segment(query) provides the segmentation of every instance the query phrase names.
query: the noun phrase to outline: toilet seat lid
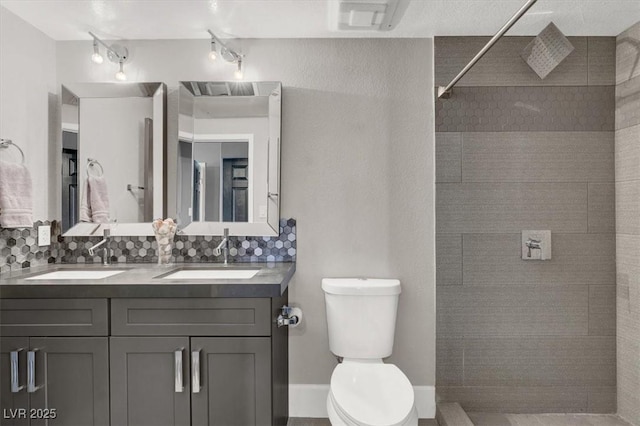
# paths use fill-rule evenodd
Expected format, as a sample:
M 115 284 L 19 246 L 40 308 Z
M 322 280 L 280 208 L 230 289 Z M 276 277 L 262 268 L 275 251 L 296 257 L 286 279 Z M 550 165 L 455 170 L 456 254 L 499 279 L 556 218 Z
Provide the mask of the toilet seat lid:
M 378 363 L 374 364 L 366 363 L 341 363 L 335 369 L 331 378 L 331 391 L 333 399 L 342 413 L 355 423 L 364 426 L 397 425 L 402 424 L 411 413 L 414 403 L 414 393 L 410 382 L 400 369 L 394 365 Z

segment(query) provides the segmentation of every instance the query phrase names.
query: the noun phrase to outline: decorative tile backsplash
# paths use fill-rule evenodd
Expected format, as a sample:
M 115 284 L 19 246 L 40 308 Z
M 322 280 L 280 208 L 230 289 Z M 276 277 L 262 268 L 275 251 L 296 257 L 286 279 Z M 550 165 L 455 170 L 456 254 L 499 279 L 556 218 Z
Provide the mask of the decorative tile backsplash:
M 0 228 L 0 272 L 6 272 L 12 269 L 19 269 L 51 263 L 55 263 L 58 256 L 58 243 L 59 227 L 57 221 L 36 221 L 33 227 L 17 229 L 9 228 Z M 52 230 L 51 246 L 39 247 L 37 243 L 37 227 L 42 225 L 50 225 Z
M 48 222 L 37 222 L 32 229 L 0 229 L 0 272 L 48 263 L 80 263 L 89 264 L 102 262 L 100 256 L 89 256 L 88 248 L 100 241 L 102 237 L 60 237 L 56 221 L 52 225 L 52 245 L 48 247 L 37 247 L 37 227 Z M 291 262 L 296 260 L 296 219 L 281 219 L 279 236 L 269 237 L 230 237 L 229 256 L 231 262 Z M 172 262 L 180 263 L 211 262 L 222 262 L 223 255 L 214 256 L 213 250 L 223 239 L 219 236 L 196 236 L 176 235 L 172 255 Z M 157 263 L 157 244 L 154 236 L 147 237 L 112 237 L 110 246 L 113 250 L 112 263 Z

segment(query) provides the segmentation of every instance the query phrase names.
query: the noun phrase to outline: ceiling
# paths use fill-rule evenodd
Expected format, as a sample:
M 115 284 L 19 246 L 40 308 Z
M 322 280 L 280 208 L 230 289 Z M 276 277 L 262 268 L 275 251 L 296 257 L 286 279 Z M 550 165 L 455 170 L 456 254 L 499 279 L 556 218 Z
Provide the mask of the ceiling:
M 88 30 L 105 39 L 207 39 L 207 27 L 223 37 L 252 38 L 396 37 L 427 37 L 449 35 L 492 35 L 524 4 L 526 0 L 410 0 L 405 15 L 394 30 L 386 32 L 333 30 L 337 19 L 334 13 L 336 0 L 0 0 L 0 4 L 56 40 L 89 40 Z M 640 20 L 640 0 L 539 0 L 519 22 L 509 31 L 508 35 L 536 35 L 552 20 L 567 35 L 615 36 Z

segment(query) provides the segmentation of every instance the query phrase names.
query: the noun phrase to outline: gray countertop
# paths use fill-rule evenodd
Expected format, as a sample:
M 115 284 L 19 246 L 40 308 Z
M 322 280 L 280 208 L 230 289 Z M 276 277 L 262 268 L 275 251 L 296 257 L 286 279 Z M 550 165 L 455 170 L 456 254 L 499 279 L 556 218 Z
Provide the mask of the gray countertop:
M 54 264 L 29 268 L 0 275 L 0 298 L 119 298 L 154 297 L 278 297 L 284 293 L 295 270 L 295 263 L 279 263 L 237 263 L 226 266 L 212 263 L 191 263 L 162 265 L 150 264 L 116 264 L 107 266 L 78 264 Z M 159 277 L 179 269 L 261 269 L 256 275 L 249 279 L 163 279 Z M 79 280 L 26 280 L 30 277 L 59 270 L 125 270 L 125 272 L 103 279 Z

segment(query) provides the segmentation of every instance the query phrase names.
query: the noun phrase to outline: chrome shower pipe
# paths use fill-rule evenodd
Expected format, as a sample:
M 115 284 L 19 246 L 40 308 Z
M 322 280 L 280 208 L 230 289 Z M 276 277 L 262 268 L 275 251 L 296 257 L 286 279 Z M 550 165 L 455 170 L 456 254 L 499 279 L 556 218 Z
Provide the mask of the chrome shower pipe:
M 437 98 L 449 98 L 451 94 L 451 90 L 455 85 L 487 52 L 517 21 L 538 1 L 536 0 L 528 0 L 526 4 L 521 7 L 503 26 L 460 72 L 446 87 L 440 86 L 437 87 Z

